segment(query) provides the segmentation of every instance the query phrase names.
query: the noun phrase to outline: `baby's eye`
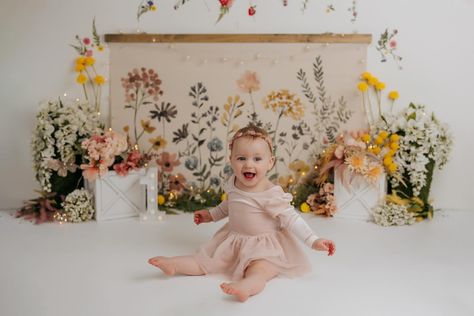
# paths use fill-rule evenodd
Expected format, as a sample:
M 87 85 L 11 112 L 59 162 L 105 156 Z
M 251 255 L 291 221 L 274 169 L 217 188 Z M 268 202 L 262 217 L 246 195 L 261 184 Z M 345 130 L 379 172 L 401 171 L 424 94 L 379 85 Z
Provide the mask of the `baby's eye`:
M 245 159 L 245 157 L 237 157 L 237 160 L 242 161 L 246 160 Z
M 255 161 L 260 161 L 263 159 L 260 157 L 255 157 L 255 159 L 254 157 Z

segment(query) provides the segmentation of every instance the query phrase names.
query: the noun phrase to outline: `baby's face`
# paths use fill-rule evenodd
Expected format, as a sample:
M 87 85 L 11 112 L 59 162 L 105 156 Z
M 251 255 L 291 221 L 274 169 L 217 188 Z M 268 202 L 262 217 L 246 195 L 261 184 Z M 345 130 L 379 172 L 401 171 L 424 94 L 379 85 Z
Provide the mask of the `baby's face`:
M 266 174 L 273 166 L 274 162 L 274 158 L 266 141 L 260 138 L 253 139 L 250 137 L 242 137 L 235 140 L 233 144 L 230 160 L 236 179 L 236 185 L 241 189 L 254 192 L 263 191 L 267 185 Z

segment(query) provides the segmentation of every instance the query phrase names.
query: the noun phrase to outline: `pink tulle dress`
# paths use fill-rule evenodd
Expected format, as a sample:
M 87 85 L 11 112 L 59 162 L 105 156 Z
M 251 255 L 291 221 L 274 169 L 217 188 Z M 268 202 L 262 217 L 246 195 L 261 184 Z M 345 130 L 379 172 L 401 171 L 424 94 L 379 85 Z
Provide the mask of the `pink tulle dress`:
M 290 210 L 295 213 L 290 203 L 292 199 L 291 194 L 285 193 L 280 186 L 275 186 L 265 191 L 256 193 L 242 191 L 234 186 L 235 177 L 231 177 L 224 187 L 228 199 L 210 211 L 213 220 L 217 221 L 228 216 L 229 220 L 221 229 L 216 232 L 212 239 L 201 247 L 195 255 L 195 259 L 206 274 L 213 273 L 221 273 L 229 275 L 234 281 L 243 278 L 245 270 L 252 261 L 262 259 L 272 263 L 278 268 L 281 276 L 292 277 L 297 276 L 310 271 L 309 261 L 300 246 L 298 240 L 281 224 L 289 221 L 282 220 L 282 214 L 286 214 Z

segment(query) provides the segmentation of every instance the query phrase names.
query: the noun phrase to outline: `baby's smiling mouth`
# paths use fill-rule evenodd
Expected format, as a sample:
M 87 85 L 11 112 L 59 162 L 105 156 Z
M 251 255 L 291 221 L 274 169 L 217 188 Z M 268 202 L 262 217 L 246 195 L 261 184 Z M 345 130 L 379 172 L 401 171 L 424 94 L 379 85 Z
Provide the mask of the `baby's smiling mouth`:
M 243 174 L 246 179 L 250 180 L 254 178 L 256 174 L 251 172 L 244 172 Z

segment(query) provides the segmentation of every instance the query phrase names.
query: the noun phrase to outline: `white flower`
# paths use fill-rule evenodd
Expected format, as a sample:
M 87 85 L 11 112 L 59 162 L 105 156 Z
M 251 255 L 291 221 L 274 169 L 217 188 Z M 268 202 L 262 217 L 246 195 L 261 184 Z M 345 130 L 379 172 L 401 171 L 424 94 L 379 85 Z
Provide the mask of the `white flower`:
M 408 212 L 406 206 L 389 203 L 383 203 L 385 204 L 378 205 L 372 208 L 372 220 L 378 225 L 384 226 L 403 225 L 409 225 L 415 223 L 415 218 L 412 213 Z
M 63 210 L 63 215 L 68 222 L 80 222 L 87 221 L 93 219 L 95 213 L 92 195 L 87 190 L 83 189 L 78 189 L 68 194 L 65 200 L 62 204 Z
M 418 196 L 421 190 L 426 184 L 427 165 L 433 160 L 440 170 L 446 163 L 452 148 L 452 137 L 447 128 L 438 121 L 433 114 L 430 115 L 426 113 L 425 106 L 420 105 L 410 104 L 410 106 L 401 113 L 388 115 L 378 122 L 376 127 L 381 130 L 385 130 L 391 133 L 397 133 L 400 137 L 399 148 L 393 161 L 399 166 L 399 174 L 408 174 L 410 183 L 412 185 L 414 195 Z M 390 177 L 390 182 L 393 188 L 400 186 L 399 177 Z
M 53 160 L 57 160 L 65 165 L 71 166 L 75 165 L 76 156 L 81 153 L 80 142 L 85 138 L 99 131 L 100 124 L 98 115 L 92 107 L 87 103 L 74 102 L 66 103 L 58 100 L 41 103 L 37 117 L 36 125 L 32 139 L 32 146 L 34 165 L 37 179 L 40 183 L 42 190 L 50 193 L 52 189 L 50 181 L 53 171 L 50 167 L 49 161 Z

